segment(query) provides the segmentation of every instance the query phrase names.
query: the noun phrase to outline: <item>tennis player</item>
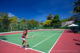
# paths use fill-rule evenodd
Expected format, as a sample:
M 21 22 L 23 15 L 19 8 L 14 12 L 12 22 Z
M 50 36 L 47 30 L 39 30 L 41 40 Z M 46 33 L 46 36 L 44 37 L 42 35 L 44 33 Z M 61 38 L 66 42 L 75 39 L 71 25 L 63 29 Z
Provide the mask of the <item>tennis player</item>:
M 28 49 L 27 46 L 27 42 L 26 37 L 28 40 L 28 29 L 27 27 L 23 33 L 22 37 L 21 38 L 23 41 L 21 45 L 21 49 L 22 48 L 24 43 L 25 43 L 25 49 L 27 50 Z

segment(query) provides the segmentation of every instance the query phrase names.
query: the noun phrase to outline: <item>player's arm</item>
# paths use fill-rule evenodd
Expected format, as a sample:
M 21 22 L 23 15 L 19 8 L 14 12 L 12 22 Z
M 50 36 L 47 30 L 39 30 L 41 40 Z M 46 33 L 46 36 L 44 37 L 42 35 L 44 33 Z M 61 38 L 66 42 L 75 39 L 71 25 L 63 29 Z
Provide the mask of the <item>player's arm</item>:
M 28 33 L 26 36 L 27 40 L 29 37 Z

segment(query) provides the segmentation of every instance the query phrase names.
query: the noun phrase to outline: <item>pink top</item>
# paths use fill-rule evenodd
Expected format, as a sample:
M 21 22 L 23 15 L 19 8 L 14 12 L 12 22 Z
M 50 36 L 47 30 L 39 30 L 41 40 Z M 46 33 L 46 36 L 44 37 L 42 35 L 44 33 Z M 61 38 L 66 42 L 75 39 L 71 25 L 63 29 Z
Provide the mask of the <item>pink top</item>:
M 28 32 L 24 31 L 23 34 L 22 38 L 26 38 L 25 37 L 27 33 Z

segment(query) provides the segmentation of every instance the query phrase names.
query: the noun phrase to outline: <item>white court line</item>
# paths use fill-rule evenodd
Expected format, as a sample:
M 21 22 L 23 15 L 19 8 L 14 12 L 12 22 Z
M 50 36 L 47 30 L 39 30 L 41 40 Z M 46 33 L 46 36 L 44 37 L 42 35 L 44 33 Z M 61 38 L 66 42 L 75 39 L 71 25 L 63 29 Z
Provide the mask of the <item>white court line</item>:
M 52 49 L 53 47 L 54 49 L 54 47 L 60 38 L 64 31 L 63 31 L 57 39 L 55 43 L 54 43 L 52 47 L 49 51 L 48 53 L 50 53 Z
M 4 40 L 0 40 L 1 41 L 5 42 L 16 45 L 16 46 L 20 46 L 20 45 L 10 42 Z
M 20 47 L 22 45 L 20 45 L 10 42 L 4 40 L 0 40 L 1 41 L 9 43 Z M 29 49 L 36 51 L 43 53 L 45 53 L 45 52 L 37 50 L 30 48 Z
M 33 48 L 39 45 L 42 43 L 53 37 L 52 37 L 55 36 L 56 33 L 54 35 L 53 34 L 47 38 L 32 47 Z M 52 36 L 53 35 L 53 36 Z
M 38 50 L 30 48 L 32 50 L 39 51 L 43 53 L 45 53 L 45 52 Z
M 24 32 L 22 31 L 11 31 L 9 32 L 0 32 L 0 34 L 9 33 L 20 32 Z

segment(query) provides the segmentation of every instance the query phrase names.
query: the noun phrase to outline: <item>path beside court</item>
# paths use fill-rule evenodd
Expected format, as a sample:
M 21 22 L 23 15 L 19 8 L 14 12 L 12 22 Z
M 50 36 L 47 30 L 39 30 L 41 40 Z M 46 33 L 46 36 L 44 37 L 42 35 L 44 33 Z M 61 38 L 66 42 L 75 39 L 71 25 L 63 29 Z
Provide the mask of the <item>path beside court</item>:
M 80 34 L 71 32 L 70 30 L 65 30 L 56 44 L 52 49 L 50 53 L 80 53 Z
M 30 49 L 26 50 L 24 48 L 20 48 L 20 46 L 13 44 L 5 42 L 0 40 L 0 53 L 41 53 L 41 52 Z

